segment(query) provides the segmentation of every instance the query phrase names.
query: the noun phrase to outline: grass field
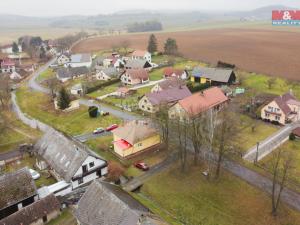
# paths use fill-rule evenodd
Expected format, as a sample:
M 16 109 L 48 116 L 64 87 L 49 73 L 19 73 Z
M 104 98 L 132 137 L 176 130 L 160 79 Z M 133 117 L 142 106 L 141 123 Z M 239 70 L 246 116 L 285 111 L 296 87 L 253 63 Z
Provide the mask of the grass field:
M 288 179 L 300 187 L 300 140 L 298 139 L 297 139 L 293 141 L 288 141 L 281 146 L 282 150 L 291 154 L 292 154 L 293 158 L 293 165 Z M 261 160 L 259 164 L 268 169 L 270 169 L 271 164 L 272 164 L 274 153 L 272 153 L 268 155 L 268 156 Z
M 41 134 L 40 132 L 27 126 L 17 119 L 12 112 L 4 112 L 5 118 L 8 125 L 1 133 L 0 138 L 0 153 L 5 152 L 12 150 L 13 150 L 18 147 L 19 144 L 28 143 L 33 143 Z
M 55 72 L 50 68 L 49 68 L 43 72 L 37 77 L 37 81 L 40 82 L 41 82 L 50 78 L 56 77 L 55 76 Z
M 46 224 L 51 225 L 77 225 L 77 222 L 70 209 L 64 209 L 61 214 L 60 216 L 53 220 Z
M 120 85 L 120 83 L 117 83 L 110 85 L 100 89 L 91 93 L 87 94 L 87 96 L 94 98 L 104 95 L 111 93 L 116 91 Z
M 283 205 L 280 208 L 280 215 L 274 219 L 271 215 L 271 200 L 265 193 L 251 186 L 232 175 L 223 171 L 222 178 L 218 181 L 210 181 L 209 183 L 201 173 L 205 168 L 195 167 L 190 168 L 188 172 L 183 175 L 178 168 L 174 167 L 153 177 L 145 183 L 141 190 L 141 194 L 135 196 L 154 211 L 158 213 L 171 224 L 208 225 L 255 225 L 260 224 L 277 225 L 300 224 L 300 214 L 290 209 Z
M 49 97 L 41 93 L 33 92 L 24 87 L 20 87 L 17 92 L 17 99 L 22 111 L 26 113 L 30 116 L 39 120 L 51 126 L 68 134 L 73 135 L 78 135 L 83 133 L 87 133 L 92 131 L 98 127 L 105 127 L 115 123 L 119 123 L 119 119 L 112 116 L 101 117 L 95 118 L 90 118 L 87 111 L 87 107 L 81 106 L 80 109 L 67 113 L 58 111 L 54 109 L 54 105 L 51 101 Z

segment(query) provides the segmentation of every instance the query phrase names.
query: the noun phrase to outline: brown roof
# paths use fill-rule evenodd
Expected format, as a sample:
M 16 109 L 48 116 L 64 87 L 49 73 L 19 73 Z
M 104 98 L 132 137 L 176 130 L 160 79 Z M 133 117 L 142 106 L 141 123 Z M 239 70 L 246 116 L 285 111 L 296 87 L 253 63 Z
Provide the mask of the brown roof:
M 181 76 L 184 72 L 184 70 L 179 69 L 175 69 L 171 67 L 168 67 L 164 69 L 164 75 L 168 77 L 172 76 L 174 74 L 177 76 Z
M 5 174 L 0 177 L 0 209 L 2 209 L 15 204 L 23 200 L 36 195 L 37 193 L 36 186 L 34 182 L 28 169 L 24 168 L 17 171 L 10 173 Z
M 294 129 L 292 133 L 296 136 L 300 137 L 300 127 L 299 127 L 295 129 Z
M 55 211 L 59 211 L 60 209 L 60 204 L 59 202 L 54 195 L 50 195 L 30 205 L 25 207 L 11 215 L 5 218 L 0 221 L 0 225 L 29 225 L 33 223 L 38 220 L 43 218 L 43 216 L 47 215 Z
M 118 128 L 112 131 L 113 134 L 133 145 L 145 139 L 153 136 L 157 134 L 156 130 L 150 126 L 148 122 L 142 121 L 134 120 L 130 122 L 121 127 Z
M 286 114 L 287 114 L 291 113 L 291 109 L 288 105 L 287 102 L 290 100 L 296 100 L 294 96 L 290 93 L 287 93 L 285 94 L 274 99 L 274 100 L 282 111 Z
M 175 88 L 185 85 L 185 82 L 179 78 L 175 77 L 170 77 L 163 81 L 158 84 L 161 89 L 164 90 L 168 89 Z
M 142 50 L 135 50 L 132 54 L 132 56 L 143 57 L 147 52 L 148 51 Z
M 228 99 L 224 94 L 220 88 L 216 87 L 212 87 L 201 92 L 196 93 L 184 99 L 179 101 L 179 103 L 184 110 L 189 114 L 192 115 L 196 115 L 213 107 L 223 103 L 227 101 Z
M 143 69 L 127 69 L 126 71 L 126 75 L 127 73 L 129 77 L 130 76 L 132 79 L 136 79 L 147 80 L 149 79 L 149 76 L 148 71 L 147 71 Z
M 147 93 L 146 95 L 147 99 L 151 102 L 152 105 L 158 105 L 164 103 L 173 103 L 192 95 L 189 89 L 185 86 L 179 86 L 181 87 L 177 87 L 164 90 L 159 92 Z

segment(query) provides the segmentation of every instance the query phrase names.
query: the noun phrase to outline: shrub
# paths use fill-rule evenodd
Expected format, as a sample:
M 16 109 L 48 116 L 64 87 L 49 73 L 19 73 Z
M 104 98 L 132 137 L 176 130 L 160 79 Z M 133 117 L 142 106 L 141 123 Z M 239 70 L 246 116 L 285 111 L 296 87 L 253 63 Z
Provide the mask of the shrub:
M 292 132 L 289 136 L 289 140 L 294 141 L 296 138 L 295 134 L 293 133 Z
M 108 165 L 108 178 L 110 181 L 117 182 L 123 174 L 124 174 L 125 170 L 120 164 L 116 163 L 117 162 L 110 161 Z
M 98 114 L 98 108 L 95 106 L 90 106 L 88 109 L 89 116 L 92 118 L 96 118 Z

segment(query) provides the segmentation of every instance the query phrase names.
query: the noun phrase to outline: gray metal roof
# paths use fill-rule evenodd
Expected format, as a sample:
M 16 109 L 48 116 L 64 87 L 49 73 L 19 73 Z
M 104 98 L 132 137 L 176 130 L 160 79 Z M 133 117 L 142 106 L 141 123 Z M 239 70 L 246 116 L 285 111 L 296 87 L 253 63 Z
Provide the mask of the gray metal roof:
M 142 214 L 148 213 L 150 211 L 126 192 L 119 187 L 115 185 L 95 180 L 89 187 L 78 203 L 78 208 L 76 212 L 77 219 L 79 220 L 82 225 L 135 225 L 139 220 Z
M 88 74 L 89 73 L 89 69 L 87 67 L 83 66 L 84 67 L 73 67 L 65 68 L 61 68 L 57 70 L 57 74 L 59 78 L 72 78 L 74 76 L 79 76 L 84 74 Z
M 147 68 L 151 67 L 150 63 L 146 60 L 133 59 L 129 59 L 131 60 L 128 60 L 126 64 L 126 68 L 138 69 Z
M 207 78 L 214 81 L 227 83 L 229 81 L 230 77 L 233 72 L 233 70 L 229 69 L 212 68 L 202 67 L 195 67 L 193 71 L 192 70 L 192 75 L 195 77 L 202 77 Z
M 91 54 L 87 53 L 83 53 L 85 54 L 79 54 L 71 55 L 71 63 L 80 63 L 91 62 Z
M 36 143 L 35 148 L 38 152 L 47 162 L 65 181 L 69 182 L 74 175 L 88 156 L 88 153 L 84 150 L 76 143 L 57 131 L 51 129 Z

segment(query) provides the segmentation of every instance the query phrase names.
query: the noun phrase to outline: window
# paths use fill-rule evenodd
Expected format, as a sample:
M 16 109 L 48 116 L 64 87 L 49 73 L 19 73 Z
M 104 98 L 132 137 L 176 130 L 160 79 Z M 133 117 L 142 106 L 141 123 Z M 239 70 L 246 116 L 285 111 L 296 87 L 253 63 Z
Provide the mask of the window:
M 94 162 L 90 162 L 89 165 L 90 167 L 94 167 Z
M 138 143 L 137 146 L 140 147 L 142 146 L 142 143 Z
M 143 106 L 142 104 L 142 108 L 145 108 L 144 104 Z
M 280 116 L 275 116 L 275 120 L 279 121 L 280 120 Z
M 265 114 L 267 118 L 268 117 L 271 115 L 268 113 Z
M 150 107 L 147 107 L 147 110 L 150 111 L 151 110 Z
M 82 168 L 83 173 L 87 173 L 88 171 L 87 165 L 83 165 Z
M 78 184 L 82 184 L 83 182 L 83 177 L 82 177 L 78 179 Z

